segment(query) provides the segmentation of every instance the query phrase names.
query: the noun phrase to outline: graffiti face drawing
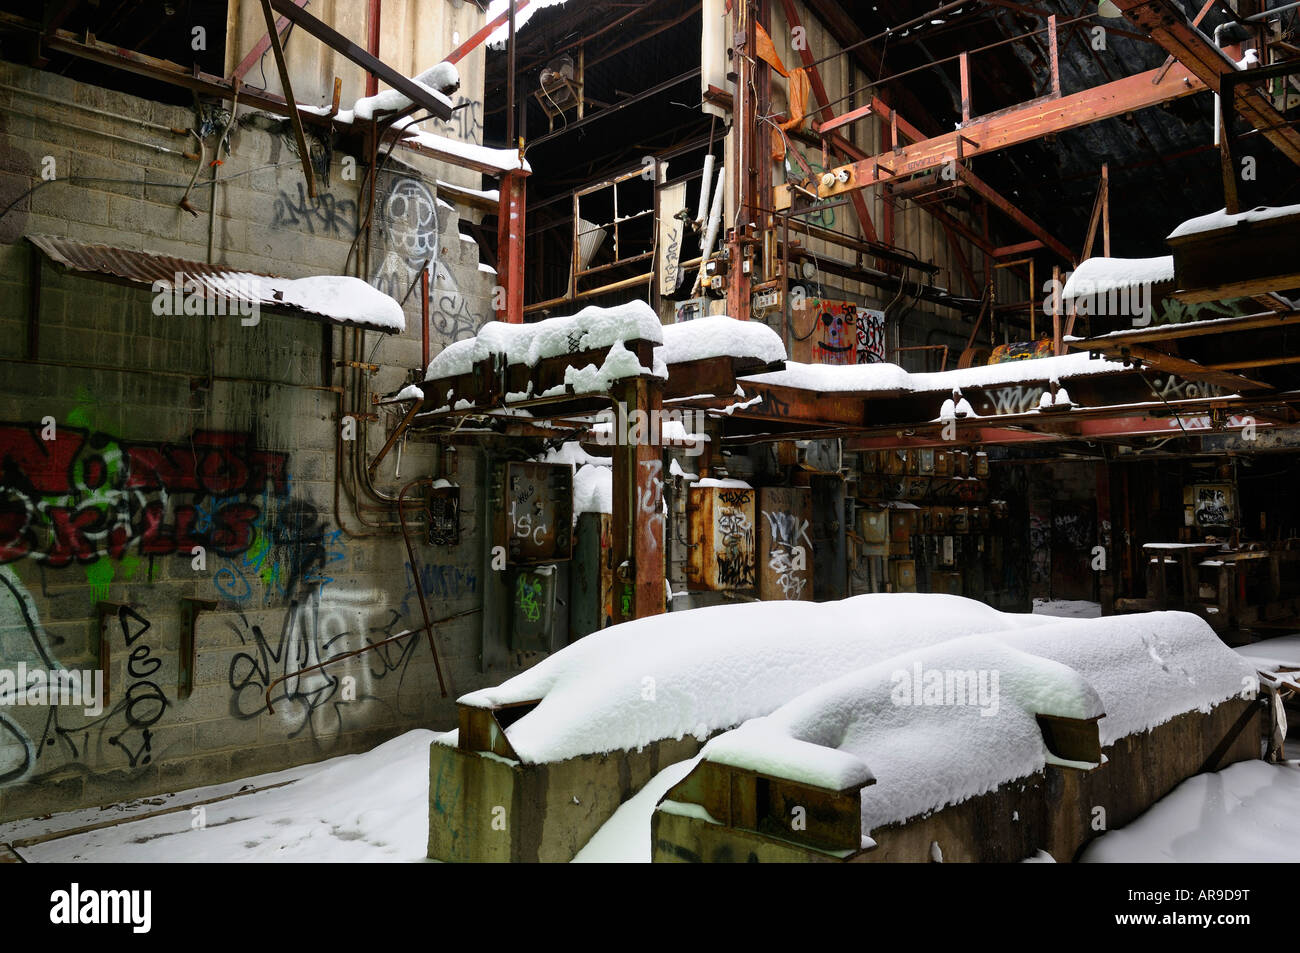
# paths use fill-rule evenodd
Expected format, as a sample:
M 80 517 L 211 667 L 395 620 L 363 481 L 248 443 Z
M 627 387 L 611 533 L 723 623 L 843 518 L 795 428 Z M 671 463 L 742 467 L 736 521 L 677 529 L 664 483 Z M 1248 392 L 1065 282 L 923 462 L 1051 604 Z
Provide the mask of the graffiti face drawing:
M 815 360 L 819 363 L 839 365 L 856 363 L 858 342 L 856 307 L 850 304 L 834 304 L 827 302 L 820 311 L 816 331 L 819 336 L 814 351 Z

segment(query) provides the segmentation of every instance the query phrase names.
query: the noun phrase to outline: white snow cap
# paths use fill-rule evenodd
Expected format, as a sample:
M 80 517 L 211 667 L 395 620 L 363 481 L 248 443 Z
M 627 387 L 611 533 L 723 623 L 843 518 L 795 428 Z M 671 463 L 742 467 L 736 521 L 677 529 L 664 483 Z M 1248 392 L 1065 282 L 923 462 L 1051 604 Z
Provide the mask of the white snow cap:
M 1036 772 L 1057 759 L 1045 747 L 1035 714 L 1099 720 L 1100 741 L 1104 747 L 1190 711 L 1208 712 L 1214 705 L 1252 689 L 1253 667 L 1225 646 L 1205 621 L 1187 612 L 1159 612 L 1058 622 L 949 640 L 897 655 L 807 691 L 769 715 L 712 739 L 702 753 L 707 759 L 827 788 L 843 789 L 876 780 L 862 791 L 863 833 L 956 803 Z
M 1167 241 L 1184 236 L 1283 217 L 1300 214 L 1300 204 L 1275 207 L 1262 206 L 1230 216 L 1224 209 L 1184 221 L 1167 236 Z
M 1170 256 L 1132 259 L 1097 257 L 1086 259 L 1070 274 L 1061 292 L 1062 298 L 1071 299 L 1086 295 L 1102 294 L 1112 290 L 1174 280 L 1174 257 Z
M 351 323 L 390 332 L 405 331 L 405 316 L 401 306 L 396 300 L 360 279 L 352 276 L 316 276 L 297 279 L 277 278 L 239 272 L 228 272 L 210 279 L 210 283 L 219 290 L 227 287 L 232 295 L 247 295 L 268 303 L 278 303 L 302 309 L 340 323 Z
M 507 734 L 512 747 L 525 762 L 542 762 L 619 749 L 634 749 L 659 740 L 693 734 L 699 737 L 765 715 L 795 696 L 843 674 L 915 648 L 974 633 L 1048 624 L 1048 617 L 1002 613 L 974 600 L 939 594 L 868 594 L 834 602 L 762 602 L 706 607 L 639 619 L 594 632 L 496 687 L 483 689 L 460 697 L 461 704 L 488 707 L 540 699 L 540 705 L 509 726 Z
M 779 334 L 760 321 L 740 321 L 724 315 L 715 315 L 664 326 L 661 356 L 668 365 L 721 356 L 750 357 L 768 364 L 786 360 L 786 350 Z
M 1085 351 L 1065 355 L 1007 362 L 934 373 L 910 373 L 895 364 L 828 365 L 788 362 L 784 371 L 747 376 L 741 380 L 827 392 L 873 392 L 951 393 L 955 388 L 992 387 L 1127 371 L 1122 362 L 1091 358 Z
M 542 359 L 585 350 L 594 350 L 618 344 L 634 361 L 636 357 L 621 347 L 625 340 L 647 340 L 658 344 L 663 342 L 663 327 L 654 311 L 643 301 L 637 300 L 611 308 L 588 306 L 573 316 L 552 318 L 533 323 L 515 324 L 495 321 L 484 324 L 475 337 L 452 343 L 432 359 L 427 370 L 426 379 L 436 379 L 470 373 L 475 363 L 493 355 L 502 355 L 508 363 L 523 363 L 534 366 Z

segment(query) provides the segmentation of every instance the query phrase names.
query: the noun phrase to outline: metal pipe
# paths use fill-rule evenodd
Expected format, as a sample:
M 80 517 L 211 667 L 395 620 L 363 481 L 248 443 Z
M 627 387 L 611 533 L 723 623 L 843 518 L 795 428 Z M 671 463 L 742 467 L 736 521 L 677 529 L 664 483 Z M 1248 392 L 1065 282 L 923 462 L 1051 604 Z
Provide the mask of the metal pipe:
M 442 696 L 447 697 L 447 692 L 433 635 L 433 623 L 430 618 L 428 608 L 420 578 L 418 565 L 410 538 L 403 507 L 406 494 L 413 486 L 424 484 L 432 485 L 433 481 L 428 477 L 422 477 L 408 483 L 399 491 L 397 509 L 403 537 L 414 580 L 416 593 L 419 601 L 429 643 Z

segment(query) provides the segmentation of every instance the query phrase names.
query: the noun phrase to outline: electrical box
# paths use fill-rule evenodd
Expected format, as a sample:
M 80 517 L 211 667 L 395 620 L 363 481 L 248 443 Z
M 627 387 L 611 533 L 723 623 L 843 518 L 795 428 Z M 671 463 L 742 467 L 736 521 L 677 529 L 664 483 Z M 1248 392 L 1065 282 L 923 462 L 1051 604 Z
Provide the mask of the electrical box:
M 771 487 L 759 489 L 759 542 L 758 595 L 763 600 L 811 600 L 813 592 L 813 547 L 810 533 L 812 514 L 811 489 L 796 487 Z
M 428 543 L 432 546 L 457 546 L 460 540 L 459 527 L 460 487 L 439 480 L 429 490 L 426 500 L 426 518 Z
M 909 559 L 892 559 L 890 563 L 890 575 L 894 592 L 916 592 L 916 567 L 915 560 Z
M 557 573 L 554 565 L 514 569 L 511 593 L 512 623 L 511 628 L 511 649 L 516 651 L 550 652 L 555 615 Z
M 745 486 L 692 486 L 688 491 L 688 534 L 690 546 L 686 570 L 688 590 L 730 591 L 754 588 L 756 583 L 755 510 L 755 490 Z
M 572 467 L 568 464 L 511 462 L 505 464 L 499 490 L 500 494 L 495 516 L 494 544 L 505 548 L 508 565 L 519 567 L 571 559 L 573 540 Z

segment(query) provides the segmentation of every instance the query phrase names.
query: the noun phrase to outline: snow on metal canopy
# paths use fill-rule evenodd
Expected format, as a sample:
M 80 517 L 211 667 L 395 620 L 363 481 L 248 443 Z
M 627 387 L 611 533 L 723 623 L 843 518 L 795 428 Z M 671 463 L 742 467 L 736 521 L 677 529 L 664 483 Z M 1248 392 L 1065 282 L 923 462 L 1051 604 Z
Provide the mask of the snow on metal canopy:
M 100 244 L 87 243 L 46 235 L 28 235 L 28 239 L 52 261 L 69 270 L 112 281 L 159 291 L 162 283 L 183 299 L 192 296 L 227 302 L 228 314 L 247 313 L 248 307 L 393 334 L 405 331 L 405 316 L 399 303 L 360 279 L 347 276 L 318 276 L 296 279 L 232 270 L 206 263 Z

